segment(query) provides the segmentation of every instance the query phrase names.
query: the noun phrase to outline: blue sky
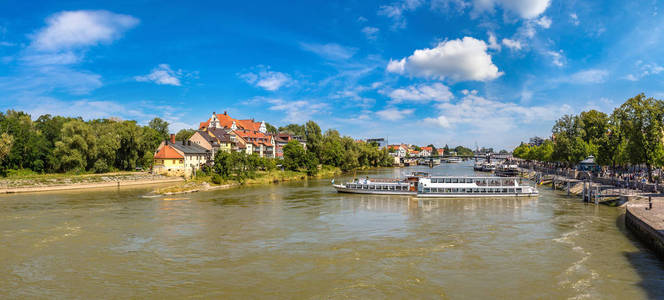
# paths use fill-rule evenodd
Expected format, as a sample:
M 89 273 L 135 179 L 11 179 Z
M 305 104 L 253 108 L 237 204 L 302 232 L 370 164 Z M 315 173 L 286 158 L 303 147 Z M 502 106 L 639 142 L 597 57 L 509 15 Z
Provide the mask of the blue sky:
M 236 118 L 253 118 L 279 125 L 315 119 L 324 129 L 333 128 L 357 138 L 388 137 L 391 143 L 443 144 L 510 148 L 534 135 L 548 136 L 554 120 L 564 114 L 595 108 L 607 112 L 638 92 L 664 99 L 664 16 L 657 1 L 457 0 L 357 1 L 289 1 L 199 2 L 119 1 L 108 2 L 78 1 L 3 1 L 0 5 L 0 109 L 25 110 L 35 117 L 47 113 L 95 118 L 118 117 L 145 123 L 157 115 L 171 122 L 171 131 L 195 126 L 214 112 L 227 111 Z

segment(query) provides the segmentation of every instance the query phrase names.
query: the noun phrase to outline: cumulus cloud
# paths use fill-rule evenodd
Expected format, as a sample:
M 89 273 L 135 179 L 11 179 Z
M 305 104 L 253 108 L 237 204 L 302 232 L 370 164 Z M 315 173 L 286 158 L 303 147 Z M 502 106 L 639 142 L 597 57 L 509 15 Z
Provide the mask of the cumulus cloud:
M 406 28 L 406 21 L 404 15 L 405 12 L 412 11 L 416 9 L 421 6 L 425 2 L 422 0 L 401 0 L 388 5 L 381 5 L 378 11 L 378 15 L 387 17 L 393 20 L 393 29 Z
M 394 104 L 408 101 L 417 102 L 440 101 L 448 101 L 454 97 L 452 93 L 448 87 L 441 83 L 434 83 L 430 85 L 425 84 L 413 85 L 403 88 L 393 90 L 388 94 Z
M 436 78 L 440 79 L 447 78 L 457 81 L 488 81 L 500 77 L 503 73 L 498 70 L 498 67 L 493 64 L 491 56 L 487 52 L 488 46 L 484 41 L 478 40 L 471 37 L 465 37 L 462 39 L 458 39 L 441 42 L 434 48 L 419 49 L 414 51 L 412 55 L 399 60 L 390 60 L 387 67 L 387 71 L 400 74 L 408 74 L 413 76 L 429 78 Z
M 248 83 L 264 89 L 270 91 L 275 91 L 284 86 L 291 84 L 294 80 L 287 74 L 283 73 L 274 71 L 270 71 L 269 69 L 265 69 L 258 72 L 251 72 L 239 75 L 243 79 Z
M 414 111 L 414 109 L 406 109 L 400 110 L 396 108 L 386 108 L 386 109 L 378 111 L 376 113 L 380 118 L 385 120 L 394 121 L 400 120 L 406 117 L 407 116 L 412 115 Z
M 364 33 L 367 38 L 367 39 L 374 40 L 377 38 L 377 35 L 379 31 L 379 28 L 367 26 L 362 29 L 362 33 Z
M 502 44 L 511 49 L 517 51 L 522 49 L 522 45 L 520 41 L 518 40 L 514 40 L 505 38 L 502 40 Z
M 53 15 L 46 20 L 47 26 L 34 34 L 31 47 L 43 51 L 55 51 L 112 42 L 122 36 L 125 31 L 135 26 L 139 23 L 138 19 L 128 15 L 117 14 L 102 10 L 81 10 L 77 11 L 64 11 Z
M 664 71 L 664 67 L 660 66 L 660 65 L 648 63 L 645 64 L 640 60 L 635 63 L 638 69 L 634 74 L 629 74 L 622 78 L 632 81 L 637 81 L 646 76 L 658 74 Z
M 473 9 L 474 13 L 478 13 L 486 11 L 492 12 L 495 6 L 501 6 L 505 11 L 510 11 L 525 19 L 531 19 L 539 16 L 549 7 L 551 0 L 473 0 Z
M 179 86 L 181 85 L 180 78 L 184 73 L 180 70 L 172 70 L 168 64 L 161 64 L 154 68 L 149 74 L 142 76 L 134 76 L 135 80 L 141 82 L 153 82 L 160 85 L 168 85 Z
M 324 58 L 331 60 L 336 60 L 340 61 L 349 59 L 356 53 L 357 49 L 349 47 L 345 47 L 335 43 L 322 44 L 308 43 L 301 43 L 300 46 L 305 50 L 316 54 Z

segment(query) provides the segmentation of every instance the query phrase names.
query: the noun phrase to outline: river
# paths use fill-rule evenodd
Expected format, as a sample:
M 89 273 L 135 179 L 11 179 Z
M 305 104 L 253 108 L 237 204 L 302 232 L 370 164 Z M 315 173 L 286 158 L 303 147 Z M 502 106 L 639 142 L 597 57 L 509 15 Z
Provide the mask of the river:
M 453 199 L 421 200 L 400 196 L 337 194 L 327 179 L 212 191 L 167 198 L 143 198 L 152 187 L 12 195 L 0 196 L 0 295 L 4 298 L 180 298 L 193 296 L 203 298 L 405 298 L 458 299 L 462 298 L 543 299 L 633 299 L 664 298 L 664 265 L 624 229 L 621 209 L 584 204 L 580 200 L 540 187 L 541 196 L 531 199 Z M 416 170 L 428 170 L 438 174 L 472 174 L 472 164 L 462 163 L 426 168 L 384 169 L 358 172 L 357 176 L 394 177 Z

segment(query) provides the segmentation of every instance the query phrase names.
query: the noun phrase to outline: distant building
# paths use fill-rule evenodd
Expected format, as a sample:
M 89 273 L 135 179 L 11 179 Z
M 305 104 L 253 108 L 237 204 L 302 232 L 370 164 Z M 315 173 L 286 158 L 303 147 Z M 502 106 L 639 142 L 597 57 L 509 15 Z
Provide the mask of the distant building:
M 273 136 L 274 138 L 275 145 L 276 149 L 275 152 L 275 156 L 281 158 L 283 157 L 283 148 L 289 141 L 294 140 L 298 141 L 306 150 L 306 141 L 303 137 L 299 136 L 291 135 L 283 132 Z
M 408 145 L 402 144 L 398 145 L 388 145 L 388 151 L 389 149 L 391 155 L 397 157 L 406 157 L 406 155 L 408 152 Z
M 162 174 L 170 176 L 178 176 L 191 177 L 195 171 L 205 164 L 211 159 L 212 151 L 190 141 L 175 142 L 175 134 L 171 134 L 171 138 L 161 143 L 156 152 L 153 158 L 153 174 Z
M 540 146 L 544 143 L 545 139 L 536 136 L 531 138 L 530 137 L 529 144 L 531 146 Z
M 274 136 L 267 133 L 266 123 L 263 121 L 257 122 L 253 119 L 245 119 L 243 120 L 231 118 L 225 110 L 223 114 L 217 114 L 213 112 L 212 116 L 207 121 L 199 123 L 199 131 L 204 131 L 217 136 L 214 132 L 219 132 L 220 129 L 225 130 L 225 134 L 230 135 L 231 140 L 236 142 L 234 147 L 232 147 L 233 151 L 243 151 L 248 154 L 255 153 L 262 157 L 269 157 L 273 158 L 276 156 Z
M 431 147 L 421 147 L 421 149 L 420 153 L 419 153 L 421 157 L 428 157 L 432 155 L 433 153 L 433 148 Z
M 387 146 L 387 142 L 385 138 L 370 138 L 372 139 L 367 139 L 366 142 L 369 143 L 373 142 L 377 143 L 379 148 L 383 148 Z

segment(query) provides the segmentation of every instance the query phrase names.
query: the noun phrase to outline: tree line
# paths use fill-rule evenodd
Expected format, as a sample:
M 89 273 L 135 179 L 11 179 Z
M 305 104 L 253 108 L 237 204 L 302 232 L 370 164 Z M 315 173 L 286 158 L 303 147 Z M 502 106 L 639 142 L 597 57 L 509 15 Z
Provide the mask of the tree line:
M 151 168 L 153 153 L 159 144 L 168 134 L 168 123 L 158 118 L 151 121 L 149 126 L 142 126 L 133 121 L 125 121 L 117 119 L 98 119 L 85 121 L 81 118 L 75 118 L 59 116 L 43 115 L 33 121 L 30 115 L 20 111 L 9 110 L 5 113 L 0 112 L 0 173 L 4 174 L 9 170 L 21 170 L 25 169 L 40 173 L 73 172 L 105 172 L 119 170 L 133 170 L 137 168 Z
M 652 182 L 652 168 L 664 166 L 664 101 L 647 97 L 642 93 L 627 100 L 609 115 L 595 110 L 584 111 L 577 115 L 566 115 L 557 120 L 552 129 L 552 139 L 545 141 L 541 146 L 534 146 L 523 143 L 514 149 L 513 156 L 525 159 L 560 163 L 569 166 L 573 166 L 589 155 L 594 155 L 598 164 L 614 169 L 631 165 L 645 165 L 648 171 L 649 178 Z

